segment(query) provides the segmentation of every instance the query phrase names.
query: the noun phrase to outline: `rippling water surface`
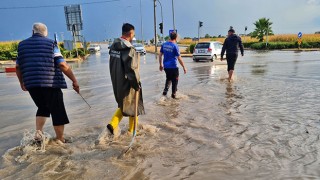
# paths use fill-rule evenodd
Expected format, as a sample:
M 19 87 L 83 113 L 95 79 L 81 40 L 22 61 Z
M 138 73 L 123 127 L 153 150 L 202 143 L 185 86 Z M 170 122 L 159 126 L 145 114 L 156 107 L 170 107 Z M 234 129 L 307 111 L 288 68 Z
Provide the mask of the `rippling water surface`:
M 0 168 L 0 179 L 147 179 L 316 179 L 320 177 L 319 163 L 320 133 L 320 52 L 293 52 L 277 51 L 263 52 L 247 51 L 244 57 L 240 57 L 236 66 L 235 79 L 233 83 L 227 83 L 226 63 L 218 61 L 212 63 L 204 62 L 196 63 L 190 58 L 184 58 L 188 71 L 187 76 L 181 73 L 178 88 L 178 100 L 161 96 L 165 78 L 164 73 L 160 73 L 154 55 L 149 54 L 141 59 L 141 72 L 144 100 L 147 114 L 140 117 L 139 132 L 132 150 L 125 155 L 121 156 L 130 141 L 130 137 L 125 134 L 128 122 L 126 118 L 119 124 L 123 132 L 120 137 L 111 141 L 103 136 L 105 127 L 116 108 L 109 73 L 107 48 L 105 46 L 101 53 L 89 57 L 87 61 L 71 64 L 80 84 L 81 92 L 92 107 L 90 110 L 83 100 L 72 89 L 64 90 L 65 103 L 71 123 L 66 126 L 66 135 L 72 138 L 73 143 L 61 146 L 51 141 L 47 142 L 45 152 L 37 151 L 33 146 L 19 146 L 32 138 L 35 122 L 36 108 L 28 94 L 21 91 L 15 74 L 0 74 L 0 152 L 2 156 Z M 54 136 L 50 118 L 44 129 L 49 135 Z

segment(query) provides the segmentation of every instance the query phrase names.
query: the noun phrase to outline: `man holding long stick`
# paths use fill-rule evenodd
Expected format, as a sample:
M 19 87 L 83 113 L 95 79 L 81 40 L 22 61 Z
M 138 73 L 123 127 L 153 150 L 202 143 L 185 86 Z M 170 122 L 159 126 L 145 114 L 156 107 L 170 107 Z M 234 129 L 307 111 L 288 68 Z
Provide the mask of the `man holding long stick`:
M 135 31 L 134 26 L 128 23 L 124 23 L 122 27 L 122 36 L 114 41 L 110 48 L 109 55 L 110 53 L 110 72 L 115 98 L 118 104 L 118 108 L 115 112 L 111 120 L 107 126 L 107 128 L 112 135 L 117 136 L 120 134 L 118 126 L 124 115 L 125 116 L 129 116 L 129 127 L 128 129 L 129 133 L 133 133 L 134 129 L 138 122 L 134 117 L 145 113 L 143 104 L 142 91 L 140 80 L 139 69 L 139 58 L 134 48 L 131 43 L 135 35 Z M 135 111 L 136 93 L 139 92 L 137 110 L 137 115 Z
M 28 91 L 38 109 L 36 115 L 36 131 L 35 140 L 43 143 L 44 138 L 43 129 L 47 116 L 49 118 L 51 114 L 57 142 L 66 143 L 64 136 L 64 125 L 70 123 L 64 106 L 62 89 L 67 88 L 67 85 L 63 73 L 72 81 L 73 88 L 78 94 L 80 90 L 78 83 L 71 69 L 63 58 L 56 41 L 47 38 L 48 33 L 47 26 L 42 23 L 35 23 L 33 26 L 33 32 L 32 37 L 29 38 L 20 42 L 18 48 L 18 56 L 16 64 L 16 73 L 20 83 L 21 89 L 24 91 Z

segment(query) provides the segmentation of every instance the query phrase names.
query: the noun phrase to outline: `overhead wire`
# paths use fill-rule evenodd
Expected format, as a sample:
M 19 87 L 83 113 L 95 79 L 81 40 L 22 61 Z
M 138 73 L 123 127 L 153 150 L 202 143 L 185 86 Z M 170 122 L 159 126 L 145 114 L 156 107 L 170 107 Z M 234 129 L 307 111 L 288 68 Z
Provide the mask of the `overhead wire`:
M 19 9 L 26 9 L 43 8 L 58 7 L 62 7 L 70 5 L 71 4 L 60 4 L 58 5 L 50 5 L 34 6 L 26 6 L 10 7 L 0 7 L 0 10 L 4 10 Z M 79 3 L 77 4 L 83 5 L 98 4 L 103 3 L 107 3 L 119 1 L 121 0 L 105 0 L 103 1 L 97 1 L 91 2 Z

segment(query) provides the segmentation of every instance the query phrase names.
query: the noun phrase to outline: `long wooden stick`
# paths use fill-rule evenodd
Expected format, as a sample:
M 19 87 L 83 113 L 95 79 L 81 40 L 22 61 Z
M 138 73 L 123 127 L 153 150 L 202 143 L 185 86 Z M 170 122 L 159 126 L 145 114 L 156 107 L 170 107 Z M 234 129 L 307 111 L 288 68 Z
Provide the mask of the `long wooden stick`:
M 131 148 L 134 142 L 136 135 L 137 123 L 138 113 L 138 109 L 139 95 L 139 91 L 136 91 L 135 94 L 135 112 L 134 123 L 134 127 L 133 136 L 128 148 L 127 149 L 124 153 L 127 153 Z
M 90 105 L 84 98 L 80 93 L 78 93 L 86 104 L 90 107 L 88 108 L 91 109 L 91 106 Z

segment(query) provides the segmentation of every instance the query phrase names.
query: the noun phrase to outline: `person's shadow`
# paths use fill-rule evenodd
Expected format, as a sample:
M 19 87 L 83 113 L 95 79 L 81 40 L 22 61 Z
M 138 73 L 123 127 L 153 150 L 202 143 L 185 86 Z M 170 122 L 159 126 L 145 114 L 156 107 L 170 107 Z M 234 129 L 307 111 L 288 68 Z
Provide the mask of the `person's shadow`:
M 227 114 L 231 115 L 232 114 L 236 113 L 240 113 L 239 107 L 242 106 L 241 101 L 242 98 L 243 100 L 243 96 L 241 96 L 237 90 L 238 88 L 234 84 L 230 83 L 226 83 L 226 89 L 225 94 L 226 102 L 225 106 L 227 110 Z

